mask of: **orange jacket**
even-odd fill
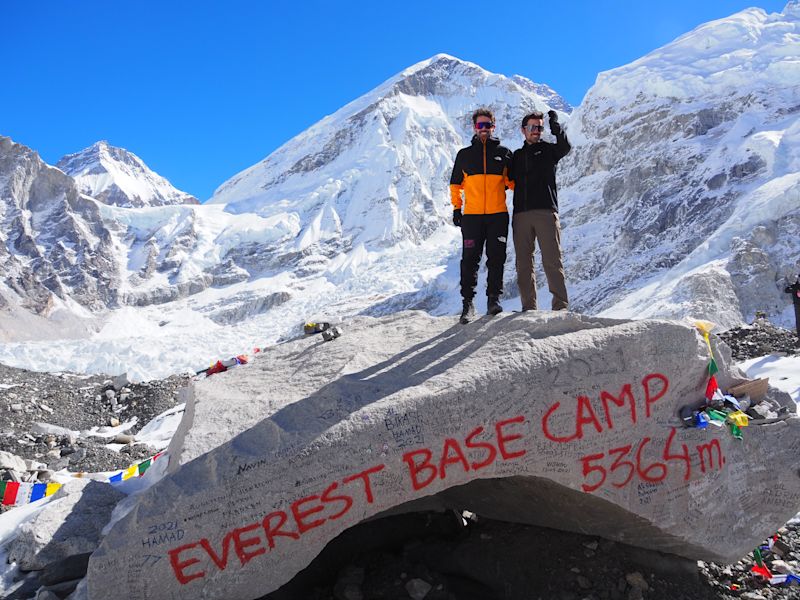
[[[509,188],[513,189],[513,182],[509,181],[508,176],[512,161],[512,152],[500,144],[496,138],[489,138],[485,144],[475,135],[471,145],[460,150],[457,155],[450,181],[451,201],[454,209],[463,209],[463,214],[490,214],[507,212],[505,189]]]

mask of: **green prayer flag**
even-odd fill
[[[754,555],[755,561],[758,566],[763,566],[763,561],[761,553],[759,548],[756,548],[753,553]]]
[[[712,357],[708,365],[708,368],[709,376],[715,375],[719,370],[717,365],[713,357]]]
[[[1,504],[5,493],[6,483],[5,481],[0,481],[0,502]]]
[[[737,439],[742,440],[743,438],[741,431],[741,429],[736,425],[732,423],[730,423],[730,430],[732,435]]]
[[[147,460],[141,462],[138,466],[138,474],[140,475],[144,474],[146,470],[150,467],[151,463],[151,459],[147,459]]]
[[[706,412],[712,420],[724,422],[727,418],[726,413],[712,409],[706,409],[705,413]]]

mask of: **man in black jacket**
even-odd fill
[[[540,140],[544,125],[543,112],[534,111],[522,119],[522,133],[525,138],[524,146],[514,152],[511,174],[514,184],[514,192],[512,225],[514,245],[516,253],[516,266],[523,311],[537,309],[535,272],[533,266],[533,255],[537,238],[542,256],[542,261],[552,299],[552,310],[565,310],[569,306],[561,254],[556,178],[556,164],[570,151],[571,146],[564,131],[560,126],[555,111],[548,111],[550,130],[556,137],[556,144]]]
[[[493,113],[484,107],[473,112],[474,135],[470,146],[463,148],[458,152],[450,180],[451,198],[453,209],[453,224],[462,229],[461,294],[463,299],[460,323],[466,324],[475,316],[473,301],[477,284],[479,265],[485,244],[487,260],[487,314],[495,315],[503,311],[499,301],[503,288],[503,277],[509,221],[505,192],[509,185],[508,172],[511,166],[512,153],[491,136],[496,126]]]

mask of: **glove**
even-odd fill
[[[558,116],[556,112],[552,110],[548,111],[550,130],[553,135],[557,135],[561,134],[562,130],[560,125],[558,122]]]
[[[461,209],[454,209],[453,214],[453,224],[457,227],[461,227],[462,213]]]

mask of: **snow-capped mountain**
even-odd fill
[[[0,340],[85,335],[85,327],[78,325],[81,318],[92,318],[92,312],[116,305],[119,267],[116,261],[111,234],[105,226],[96,201],[80,194],[73,180],[59,170],[45,164],[35,152],[0,135],[0,263],[3,267],[0,282]]]
[[[320,242],[336,253],[363,245],[369,249],[388,248],[400,242],[419,243],[434,234],[451,215],[448,192],[449,176],[456,150],[469,143],[472,133],[471,115],[479,105],[493,109],[498,122],[497,133],[501,139],[519,144],[518,120],[533,109],[570,111],[571,107],[551,89],[518,76],[510,78],[488,72],[472,63],[441,54],[410,67],[287,142],[268,157],[222,184],[209,202],[224,204],[229,213],[253,212],[262,216],[295,215],[300,226],[292,248],[299,253]]]
[[[703,25],[629,65],[600,74],[572,118],[568,129],[576,150],[561,163],[562,203],[569,279],[575,309],[620,316],[705,317],[725,326],[735,326],[761,310],[789,326],[791,307],[783,291],[785,278],[800,273],[800,3],[789,3],[783,13],[771,14],[753,8]]]
[[[175,188],[168,180],[149,169],[139,157],[127,150],[109,145],[107,141],[100,141],[77,153],[65,156],[55,165],[73,178],[81,192],[107,204],[125,207],[142,207],[178,204],[200,204],[196,198]]]

